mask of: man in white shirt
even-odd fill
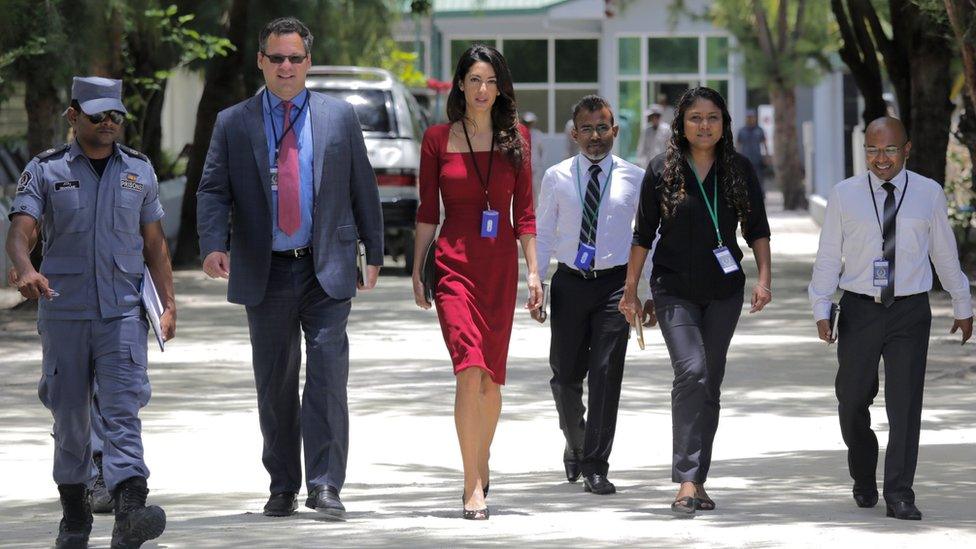
[[[607,478],[629,332],[629,322],[617,309],[623,290],[633,228],[644,170],[609,153],[618,131],[610,105],[600,96],[587,95],[574,106],[572,136],[582,152],[546,170],[543,180],[537,212],[537,251],[541,279],[545,280],[551,256],[559,262],[549,289],[552,313],[550,359],[553,376],[550,383],[566,442],[564,464],[568,481],[574,482],[583,474],[585,491],[603,495],[615,493],[615,486]],[[582,381],[588,376],[589,415],[585,420],[582,399]],[[533,312],[533,319],[544,321],[538,310]]]
[[[871,426],[869,407],[878,391],[878,364],[883,356],[885,365],[885,404],[890,427],[885,463],[883,493],[889,518],[921,520],[912,488],[917,459],[924,377],[931,320],[928,292],[932,286],[930,259],[944,288],[951,294],[955,320],[949,333],[961,330],[963,345],[972,336],[973,312],[968,280],[960,268],[954,235],[948,222],[945,192],[937,182],[903,168],[912,147],[901,121],[884,116],[870,123],[865,133],[865,154],[870,173],[850,178],[834,186],[829,199],[809,293],[820,338],[829,342],[837,336],[839,368],[836,383],[841,429],[846,446],[855,502],[860,507],[873,507],[879,500],[875,478],[879,444]],[[831,332],[830,320],[831,299],[838,285],[843,291],[836,335]]]
[[[662,117],[663,107],[658,104],[652,104],[647,111],[646,116],[648,125],[641,134],[639,141],[637,155],[637,165],[646,168],[650,160],[662,153],[666,152],[668,143],[671,138],[672,132],[670,126],[666,123],[662,122]]]
[[[533,199],[537,204],[541,185],[542,164],[544,154],[543,145],[544,133],[538,129],[536,125],[538,118],[533,112],[529,111],[522,114],[522,122],[530,132],[531,156],[531,163],[533,178]]]

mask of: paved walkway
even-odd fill
[[[260,463],[260,442],[244,312],[224,300],[225,284],[193,271],[178,272],[179,334],[165,354],[150,351],[153,400],[143,413],[152,500],[166,508],[170,524],[158,547],[265,547],[344,546],[367,547],[518,546],[753,547],[976,546],[976,426],[976,352],[947,335],[951,314],[945,295],[936,295],[916,491],[926,520],[912,523],[885,519],[883,508],[857,509],[852,502],[833,394],[835,352],[817,339],[804,292],[816,247],[817,229],[804,215],[772,215],[775,301],[760,315],[744,314],[732,345],[723,392],[723,410],[708,487],[719,509],[688,522],[671,519],[669,394],[672,375],[659,331],[652,330],[646,351],[630,346],[610,475],[620,491],[614,496],[596,497],[561,478],[562,441],[548,386],[548,326],[539,326],[522,310],[517,311],[502,418],[494,446],[490,522],[460,521],[460,460],[452,418],[453,376],[434,313],[413,306],[408,277],[383,275],[378,289],[356,299],[350,325],[352,363],[349,384],[352,435],[348,483],[342,494],[351,519],[344,524],[322,523],[306,508],[292,518],[272,519],[261,516],[268,481]],[[50,547],[60,515],[51,468],[50,416],[35,397],[40,353],[32,314],[0,310],[0,547]],[[111,529],[109,517],[96,517],[92,546],[107,547]],[[888,435],[880,395],[873,416],[882,443]]]

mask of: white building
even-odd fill
[[[546,135],[544,164],[551,165],[567,156],[567,140],[563,132],[573,104],[584,94],[596,93],[610,100],[622,130],[616,142],[617,155],[633,158],[644,121],[643,111],[663,93],[672,105],[686,89],[703,84],[715,88],[726,97],[733,120],[743,120],[746,106],[745,81],[738,67],[740,57],[729,49],[734,40],[725,30],[714,27],[709,21],[680,16],[672,25],[670,9],[673,0],[637,0],[609,2],[602,0],[433,0],[433,16],[416,20],[406,15],[394,34],[401,48],[412,52],[419,41],[423,71],[430,77],[450,82],[458,56],[472,43],[480,42],[496,47],[505,55],[513,75],[520,112],[532,111],[538,116],[537,127]],[[709,2],[690,0],[685,3],[695,13],[703,13]]]

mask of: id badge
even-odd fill
[[[888,286],[889,278],[889,261],[882,259],[878,259],[873,262],[873,285],[876,287],[884,287]]]
[[[594,262],[595,251],[595,247],[584,243],[580,243],[577,255],[574,261],[574,266],[583,271],[588,271],[591,269]]]
[[[481,226],[481,237],[487,237],[494,238],[498,236],[498,230],[499,212],[494,210],[485,210],[483,212]]]
[[[271,185],[271,191],[276,192],[278,188],[278,171],[277,167],[273,167],[269,169]]]
[[[712,250],[721,268],[725,274],[730,274],[738,271],[739,267],[735,259],[727,247],[722,246]]]

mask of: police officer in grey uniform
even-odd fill
[[[31,160],[20,178],[11,211],[11,226],[5,247],[16,269],[18,289],[26,298],[39,298],[38,329],[43,347],[42,373],[38,396],[54,417],[55,451],[53,473],[64,513],[55,547],[87,547],[93,517],[85,494],[98,475],[92,459],[91,431],[93,385],[97,385],[103,441],[103,463],[105,483],[116,499],[112,548],[138,547],[162,534],[166,515],[158,506],[146,506],[148,469],[144,461],[139,411],[151,397],[146,379],[148,323],[141,307],[140,292],[144,268],[147,264],[164,307],[160,325],[165,339],[175,336],[176,315],[170,261],[160,221],[163,215],[154,170],[145,155],[117,143],[126,111],[121,101],[121,81],[94,77],[74,78],[71,107],[65,112],[75,132],[75,141],[43,153]],[[29,253],[39,223],[45,236],[43,260],[39,273],[30,264]]]

